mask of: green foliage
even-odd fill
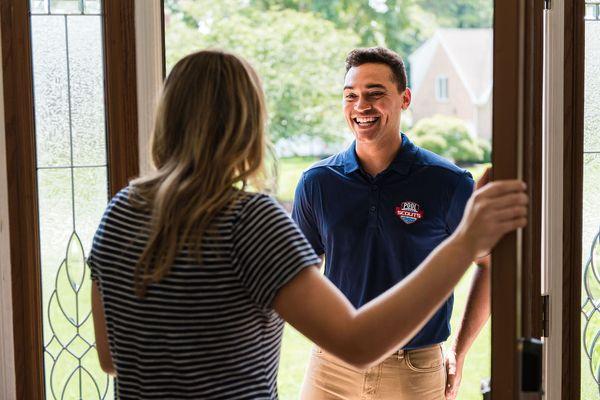
[[[418,0],[420,6],[424,9],[430,10],[435,16],[440,27],[469,28],[491,28],[493,16],[493,2],[490,0],[447,0],[443,1],[435,0]]]
[[[394,50],[406,57],[434,33],[437,27],[491,27],[492,0],[450,0],[442,2],[430,0],[223,0],[216,2],[209,0],[165,0],[167,68],[188,53],[204,48],[221,48],[240,54],[250,61],[262,78],[268,102],[271,141],[275,143],[281,140],[309,141],[318,138],[328,145],[340,143],[342,134],[347,130],[340,107],[345,55],[354,47],[381,45]],[[443,146],[454,160],[489,160],[488,149],[469,139],[444,137],[445,145],[430,131],[427,137],[420,139],[430,147],[438,149]],[[452,143],[458,143],[458,148],[451,151]]]
[[[479,145],[483,152],[483,155],[482,162],[486,163],[490,163],[491,161],[492,146],[491,145],[491,141],[480,138],[478,140]]]
[[[253,0],[252,4],[264,10],[275,9],[292,9],[303,12],[312,12],[324,19],[333,22],[338,29],[349,29],[359,36],[360,40],[359,45],[368,47],[378,45],[385,46],[396,51],[401,54],[408,55],[425,40],[431,36],[436,25],[435,17],[427,10],[419,5],[419,1],[413,0],[362,1],[350,0]]]
[[[358,44],[358,37],[350,31],[337,29],[332,22],[326,21],[309,12],[301,12],[289,9],[279,11],[271,9],[262,11],[243,5],[244,2],[231,0],[220,3],[216,8],[214,2],[202,0],[193,2],[178,2],[170,21],[165,44],[169,50],[167,65],[172,66],[174,62],[185,54],[201,48],[221,48],[240,54],[251,62],[263,79],[270,119],[269,131],[273,142],[283,139],[307,139],[318,137],[329,143],[338,142],[345,129],[345,124],[341,110],[341,92],[344,73],[344,55]]]
[[[470,135],[464,121],[455,117],[436,115],[430,118],[423,118],[416,123],[411,132],[413,138],[416,144],[420,146],[452,160],[456,162],[483,162],[486,155],[486,150],[489,146],[485,149]],[[489,150],[487,150],[487,155],[489,158]]]

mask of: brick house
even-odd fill
[[[471,134],[484,139],[491,139],[492,87],[492,67],[493,45],[492,29],[438,29],[433,36],[408,57],[410,66],[410,86],[413,93],[412,110],[414,123],[420,119],[438,114],[454,116],[464,120]]]

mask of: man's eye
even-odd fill
[[[356,98],[356,95],[351,93],[352,94],[347,94],[345,95],[345,99],[350,100],[352,100]]]
[[[384,95],[384,92],[371,92],[369,95],[373,97],[378,97]]]

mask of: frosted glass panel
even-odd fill
[[[91,247],[93,236],[107,204],[108,197],[107,168],[76,168],[74,172],[75,204],[75,229],[79,236],[83,245],[86,254],[88,254]]]
[[[56,14],[79,14],[83,12],[83,1],[77,0],[50,0],[50,7],[51,13]]]
[[[600,21],[587,21],[585,27],[585,33],[586,37],[585,46],[585,95],[584,118],[584,151],[595,151],[600,152]]]
[[[105,120],[104,97],[101,16],[96,16],[67,16],[71,95],[73,148],[73,161],[75,165],[96,165],[105,164],[106,160],[105,139]]]
[[[34,14],[44,13],[48,13],[48,0],[31,0],[30,3],[30,12]]]
[[[56,275],[59,265],[65,256],[66,246],[73,229],[71,179],[71,172],[67,169],[38,170],[39,215],[40,229],[41,261],[43,296],[43,303],[47,304],[49,296],[53,289]]]
[[[585,59],[584,130],[584,159],[582,226],[582,332],[581,341],[582,345],[581,362],[581,399],[600,399],[600,17],[598,4],[586,4],[585,41]]]
[[[600,229],[600,154],[584,154],[584,176],[582,248],[583,282],[582,292],[583,300],[582,331],[582,399],[600,399],[600,390],[598,382],[600,378],[600,341],[597,337],[600,332],[600,244],[598,236]]]
[[[102,20],[100,16],[80,15],[86,3],[99,12],[100,1],[50,1],[51,13],[62,13],[67,15],[37,15],[33,12],[31,17],[38,182],[42,292],[45,386],[47,399],[113,399],[113,381],[101,370],[94,344],[94,334],[90,300],[92,284],[86,259],[90,249],[93,236],[108,200],[104,97]],[[43,10],[43,5],[32,2],[32,11]]]
[[[86,0],[85,3],[85,13],[88,14],[99,14],[101,11],[101,7],[100,0]]]
[[[65,19],[60,16],[31,16],[34,93],[36,133],[37,161],[39,167],[66,165],[70,163],[69,123],[68,72],[66,60]]]

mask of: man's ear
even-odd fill
[[[404,110],[408,109],[408,108],[410,105],[412,97],[412,93],[410,89],[410,88],[407,87],[402,94],[403,99],[402,100],[402,109]]]

